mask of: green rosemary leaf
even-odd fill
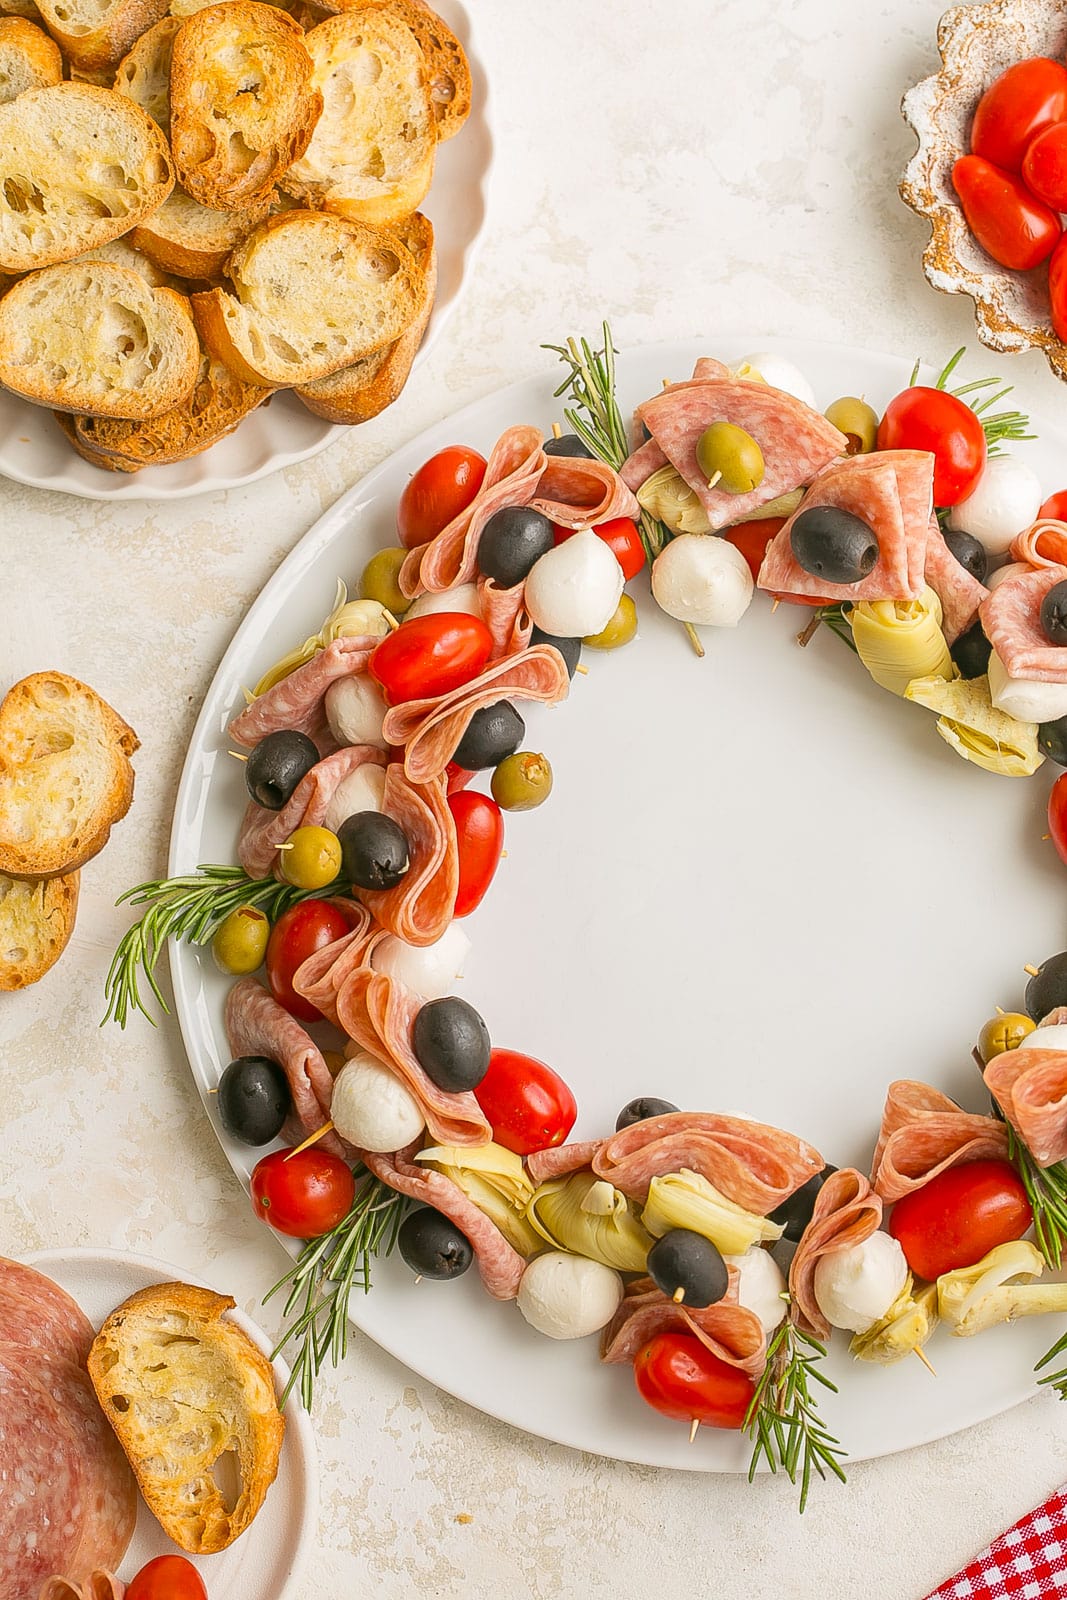
[[[795,1486],[799,1482],[799,1509],[802,1514],[808,1500],[813,1473],[823,1480],[829,1471],[842,1482],[847,1481],[841,1462],[846,1453],[822,1422],[808,1385],[813,1381],[836,1393],[836,1386],[817,1366],[827,1353],[823,1345],[800,1330],[787,1318],[775,1333],[768,1348],[766,1368],[757,1383],[743,1426],[754,1444],[749,1470],[750,1481],[762,1460],[773,1474],[781,1468]]]
[[[1067,1248],[1067,1164],[1058,1163],[1046,1168],[1039,1167],[1010,1124],[1007,1130],[1009,1159],[1015,1166],[1021,1178],[1033,1211],[1035,1238],[1040,1251],[1050,1269],[1058,1271]]]

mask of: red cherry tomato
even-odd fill
[[[910,449],[929,452],[934,455],[934,502],[937,507],[949,507],[966,497],[976,485],[986,462],[986,440],[979,418],[965,403],[948,393],[931,387],[915,386],[903,391],[891,401],[878,427],[877,444],[879,450]]]
[[[1038,515],[1038,520],[1045,519],[1067,521],[1067,490],[1056,493],[1049,497],[1041,506]]]
[[[350,924],[338,907],[320,899],[308,899],[292,907],[279,918],[271,931],[266,954],[266,969],[269,987],[276,1002],[294,1017],[305,1022],[321,1021],[321,1014],[317,1008],[293,990],[292,981],[298,968],[307,957],[350,932]]]
[[[1036,135],[1054,123],[1067,119],[1067,69],[1056,61],[1041,56],[1015,63],[999,76],[981,98],[975,113],[971,137],[971,152],[1009,171],[1019,172],[1027,147]]]
[[[645,567],[646,557],[637,525],[627,517],[617,517],[595,526],[593,531],[612,551],[622,568],[627,582],[635,576]],[[559,545],[572,537],[575,530],[554,522],[553,527],[555,545]]]
[[[713,1354],[692,1334],[665,1332],[656,1336],[638,1354],[634,1362],[634,1375],[638,1392],[647,1404],[668,1417],[687,1422],[695,1420],[714,1428],[736,1430],[741,1428],[754,1395],[754,1384],[745,1374]]]
[[[199,1573],[183,1556],[165,1555],[156,1558],[140,1569],[126,1590],[127,1600],[208,1600],[207,1590]]]
[[[492,798],[476,791],[464,790],[450,793],[447,802],[456,826],[459,862],[459,883],[454,912],[456,918],[468,916],[481,902],[495,874],[503,850],[504,827],[501,809]]]
[[[482,620],[462,613],[444,612],[425,615],[404,623],[380,642],[370,656],[369,670],[390,705],[446,694],[476,678],[487,664],[493,647],[492,635]]]
[[[888,1230],[899,1242],[912,1272],[930,1283],[943,1273],[973,1265],[998,1245],[1021,1238],[1033,1224],[1032,1210],[1022,1181],[1012,1164],[1002,1160],[977,1160],[948,1169],[897,1202],[890,1216]]]
[[[1056,849],[1062,860],[1067,864],[1067,772],[1056,779],[1050,792],[1048,804],[1048,822],[1050,835]]]
[[[472,781],[476,773],[463,768],[453,761],[449,761],[446,768],[446,794],[451,795],[464,789],[468,783]],[[398,759],[403,760],[402,751]]]
[[[1029,145],[1023,162],[1022,173],[1023,179],[1034,195],[1057,212],[1067,210],[1067,123],[1057,123],[1038,134]]]
[[[724,530],[723,537],[738,549],[748,564],[754,579],[758,578],[759,571],[768,545],[785,524],[787,518],[771,517],[741,524]]]
[[[263,1157],[252,1170],[251,1185],[253,1205],[258,1216],[280,1233],[302,1239],[311,1239],[328,1232],[348,1214],[355,1195],[355,1183],[351,1169],[344,1160],[316,1146],[296,1152],[280,1150]]]
[[[1001,265],[1012,270],[1030,270],[1049,258],[1063,231],[1057,214],[1031,193],[1021,178],[995,166],[979,157],[971,155],[959,158],[953,166],[952,180],[970,230],[988,254]]]
[[[521,1155],[563,1144],[570,1132],[578,1115],[576,1101],[569,1087],[546,1063],[515,1051],[495,1047],[491,1052],[489,1068],[474,1092],[481,1108],[491,1125],[494,1140],[509,1150]]]
[[[1067,342],[1067,242],[1062,237],[1052,254],[1049,266],[1049,287],[1052,327],[1060,340]]]
[[[487,462],[481,454],[465,446],[449,446],[426,461],[411,478],[401,496],[398,508],[397,526],[400,543],[408,548],[414,548],[432,539],[473,501],[483,483]]]

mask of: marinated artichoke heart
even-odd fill
[[[329,644],[342,637],[383,637],[391,630],[385,610],[377,601],[361,599],[349,602],[345,583],[339,579],[334,607],[319,631],[276,663],[261,679],[252,692],[251,699],[256,699],[310,660]]]
[[[674,467],[668,464],[650,475],[636,492],[636,497],[643,510],[662,522],[674,533],[710,534],[711,530],[709,519],[696,494]]]
[[[526,1215],[529,1223],[539,1236],[539,1241],[621,1271],[643,1273],[653,1240],[641,1225],[635,1209],[624,1194],[588,1170],[567,1177],[550,1180],[540,1185],[527,1206]]]
[[[895,1363],[923,1346],[936,1328],[938,1318],[936,1285],[925,1285],[915,1294],[912,1275],[910,1273],[903,1289],[884,1316],[866,1332],[854,1336],[850,1342],[850,1352],[857,1359],[887,1365]]]
[[[1030,776],[1042,764],[1044,757],[1038,746],[1037,724],[1020,722],[992,706],[987,676],[945,682],[941,677],[927,676],[908,683],[903,697],[938,713],[937,732],[959,755],[992,773],[1010,776]]]
[[[687,1229],[702,1235],[715,1244],[724,1255],[741,1255],[753,1244],[775,1242],[782,1236],[783,1227],[746,1210],[727,1198],[702,1176],[688,1169],[656,1177],[650,1181],[648,1199],[643,1209],[642,1220],[648,1232],[658,1237],[675,1228]]]
[[[481,1145],[458,1147],[441,1146],[429,1147],[417,1153],[414,1159],[449,1177],[465,1195],[487,1215],[519,1254],[528,1257],[543,1249],[543,1240],[526,1219],[525,1210],[534,1193],[534,1187],[518,1155],[493,1142]]]
[[[974,1266],[941,1275],[936,1284],[940,1315],[956,1337],[970,1337],[1000,1323],[1012,1321],[1022,1316],[1067,1311],[1067,1283],[1036,1284],[1045,1266],[1042,1255],[1033,1243],[1020,1240],[995,1247]]]
[[[941,626],[943,609],[937,595],[927,586],[917,600],[890,600],[856,603],[848,616],[857,653],[875,682],[892,693],[902,697],[912,681],[934,678],[950,681],[955,671]]]
[[[732,526],[739,526],[746,523],[774,518],[789,518],[797,511],[804,497],[804,489],[797,489],[782,494],[735,519]]]

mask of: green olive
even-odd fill
[[[834,401],[825,413],[826,419],[844,435],[848,441],[847,452],[849,456],[872,452],[876,446],[879,417],[872,407],[860,398],[848,396]]]
[[[212,939],[212,954],[220,970],[231,975],[246,975],[254,972],[263,964],[270,933],[270,921],[262,911],[252,906],[241,906],[231,912],[220,925]]]
[[[712,424],[701,436],[697,444],[696,455],[698,465],[712,487],[732,495],[741,495],[757,488],[763,480],[765,471],[763,453],[755,439],[738,426],[722,421]]]
[[[635,603],[628,594],[623,594],[615,611],[606,626],[598,633],[583,639],[583,644],[595,649],[608,650],[614,649],[629,643],[636,635],[638,618]]]
[[[1016,1049],[1023,1039],[1033,1032],[1036,1025],[1032,1019],[1020,1013],[999,1013],[984,1024],[978,1037],[978,1051],[983,1063],[988,1063],[1001,1054]]]
[[[520,750],[508,756],[495,768],[491,782],[491,792],[498,805],[504,810],[519,811],[532,809],[540,805],[550,794],[553,784],[552,769],[546,755]]]
[[[396,617],[401,617],[413,602],[400,591],[398,580],[400,570],[409,552],[402,547],[387,547],[377,552],[365,566],[360,581],[361,597],[366,600],[376,601]]]
[[[340,873],[342,864],[342,846],[336,834],[321,826],[304,826],[295,830],[285,845],[280,848],[279,872],[285,881],[300,889],[318,890],[334,882]]]

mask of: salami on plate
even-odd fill
[[[931,518],[925,555],[924,574],[926,584],[937,594],[942,606],[942,631],[948,643],[952,644],[973,624],[989,591],[956,558],[948,547],[936,518]]]
[[[243,747],[251,748],[268,735],[283,730],[296,730],[315,738],[326,728],[325,695],[331,684],[341,678],[363,673],[380,639],[372,636],[346,636],[335,640],[260,696],[232,721],[229,728],[229,737]]]
[[[1067,566],[1044,566],[1010,578],[998,585],[981,605],[980,618],[986,635],[1011,678],[1067,684],[1067,650],[1050,642],[1041,625],[1041,604],[1048,592],[1067,579]]]
[[[337,750],[320,761],[302,778],[285,806],[279,811],[271,811],[250,800],[245,812],[238,841],[238,858],[250,877],[263,879],[277,869],[280,848],[298,827],[323,825],[338,787],[365,765],[384,766],[388,759],[386,752],[373,745],[358,745]]]
[[[1005,1116],[1029,1150],[1036,1164],[1043,1168],[1067,1160],[1067,1051],[1036,1047],[1023,1050],[1009,1050],[993,1058],[984,1069],[985,1081]]]
[[[607,1363],[632,1363],[641,1350],[658,1334],[672,1331],[693,1333],[715,1356],[754,1379],[762,1373],[766,1357],[766,1338],[758,1316],[737,1303],[738,1273],[731,1267],[728,1293],[720,1303],[694,1310],[673,1302],[648,1277],[631,1282],[615,1315],[601,1334],[601,1360]]]
[[[76,1302],[52,1280],[28,1266],[0,1257],[0,1342],[33,1348],[47,1355],[62,1358],[80,1367],[84,1365],[94,1336],[92,1326]]]
[[[229,991],[225,1007],[225,1029],[232,1056],[259,1055],[278,1062],[284,1070],[290,1088],[297,1141],[317,1131],[328,1120],[333,1080],[322,1053],[300,1023],[281,1008],[254,977],[240,979]],[[338,1136],[331,1131],[321,1139],[322,1148],[336,1155],[344,1155],[345,1149]]]
[[[1005,1126],[992,1117],[965,1112],[942,1092],[915,1080],[899,1080],[889,1085],[880,1131],[872,1162],[871,1182],[877,1194],[888,1204],[919,1188],[946,1169],[964,1162],[989,1158],[1003,1159],[1008,1152]]]
[[[802,1235],[789,1270],[789,1291],[792,1298],[791,1314],[802,1328],[823,1340],[829,1337],[830,1325],[819,1306],[814,1293],[815,1268],[822,1257],[864,1242],[878,1229],[882,1218],[882,1201],[862,1174],[854,1169],[842,1169],[830,1175],[819,1192],[810,1222]]]
[[[408,842],[410,866],[398,885],[388,890],[360,890],[360,896],[381,928],[416,946],[433,944],[443,935],[453,918],[459,881],[459,865],[455,823],[447,803],[447,788],[443,774],[421,782],[411,780],[397,762],[387,768],[382,810],[402,828]]]

